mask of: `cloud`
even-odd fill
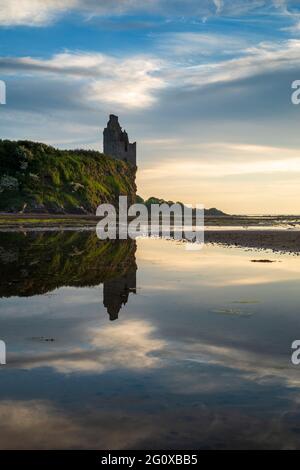
[[[194,204],[200,201],[207,207],[215,206],[220,207],[225,211],[237,213],[246,213],[252,211],[256,203],[256,209],[268,212],[267,205],[278,213],[298,213],[299,205],[294,200],[297,193],[297,180],[300,174],[300,158],[298,149],[260,146],[241,144],[229,144],[225,142],[220,142],[215,144],[187,144],[168,146],[167,153],[160,151],[160,160],[143,165],[138,174],[138,186],[143,189],[143,196],[148,197],[156,193],[162,194],[162,197]],[[238,202],[234,201],[238,197]]]
[[[287,6],[286,4],[286,0],[273,0],[273,3],[276,8],[280,8],[281,9],[286,10]]]
[[[262,43],[239,51],[239,56],[232,59],[214,61],[209,58],[206,62],[190,66],[185,63],[163,60],[156,56],[137,55],[121,58],[114,57],[99,53],[81,52],[68,52],[57,54],[49,59],[39,59],[31,57],[8,58],[4,57],[0,58],[0,67],[3,73],[9,75],[16,74],[20,77],[45,76],[58,78],[63,77],[65,86],[68,86],[67,79],[73,84],[75,79],[80,90],[81,102],[108,103],[117,104],[126,108],[143,108],[151,105],[155,102],[157,94],[163,89],[177,87],[181,89],[199,88],[214,84],[232,82],[272,72],[291,69],[300,66],[300,40],[293,39],[276,43]],[[215,48],[221,37],[211,35],[183,34],[173,35],[175,52],[183,53],[187,47],[186,38],[192,45],[191,55],[197,50],[202,51],[202,45],[206,44],[208,55],[210,48]],[[228,47],[237,47],[234,41],[227,40]]]
[[[266,6],[288,10],[283,1],[279,0],[200,0],[184,0],[145,0],[141,3],[140,0],[111,0],[108,2],[105,0],[43,0],[43,3],[39,0],[0,0],[0,25],[5,26],[16,26],[23,25],[39,27],[48,25],[57,20],[64,14],[76,12],[84,16],[86,20],[96,17],[103,16],[123,15],[127,14],[131,15],[139,12],[154,13],[170,18],[175,17],[194,17],[205,18],[217,15],[234,16],[244,15],[253,11],[258,12]]]
[[[195,374],[179,371],[175,377],[167,375],[170,394],[156,392],[162,388],[157,386],[151,397],[147,396],[147,400],[140,398],[137,403],[128,397],[113,393],[108,402],[91,404],[91,393],[77,404],[77,409],[68,410],[66,406],[47,400],[4,400],[0,402],[0,413],[1,449],[41,449],[101,449],[105,450],[157,448],[164,447],[198,449],[201,441],[201,448],[261,448],[265,449],[278,448],[298,449],[299,441],[295,428],[299,420],[298,406],[296,393],[287,401],[286,395],[282,394],[280,407],[272,408],[265,398],[265,390],[260,386],[248,388],[249,382],[241,381],[231,373],[214,375],[204,369]],[[220,406],[220,400],[228,400],[232,391],[239,402],[237,406]],[[261,406],[254,408],[254,399],[261,393]],[[267,392],[274,393],[275,407],[278,389],[269,387]],[[200,394],[205,395],[204,403],[198,404]],[[246,397],[250,403],[248,407],[245,403],[245,390],[249,390]],[[193,402],[189,402],[188,391],[193,398]],[[186,371],[196,366],[190,363]],[[183,400],[178,407],[179,397]],[[197,428],[197,433],[190,431]]]
[[[145,370],[145,368],[154,368],[160,366],[160,359],[154,355],[165,347],[164,341],[153,337],[156,329],[146,321],[134,320],[120,322],[112,325],[108,325],[100,329],[94,328],[87,332],[87,338],[88,348],[77,348],[65,351],[59,351],[35,357],[30,356],[23,360],[13,359],[10,362],[16,366],[31,369],[37,367],[51,367],[60,373],[83,372],[91,373],[95,372],[99,373],[114,369]]]
[[[12,58],[0,58],[0,69],[8,74],[18,73],[19,77],[40,77],[44,79],[49,76],[63,81],[63,87],[74,86],[74,80],[77,80],[77,95],[82,103],[91,103],[95,105],[100,102],[114,104],[128,108],[149,107],[155,100],[154,92],[164,87],[162,79],[155,75],[162,63],[157,59],[140,55],[121,59],[100,53],[76,52],[66,52],[55,55],[49,59],[38,59],[30,57]],[[69,80],[68,84],[65,79]]]
[[[250,44],[242,36],[234,36],[217,33],[187,32],[178,32],[174,33],[164,33],[153,37],[157,39],[159,52],[166,54],[171,59],[180,55],[181,60],[188,62],[192,59],[196,60],[206,59],[210,56],[217,54],[217,56],[227,56],[230,54],[239,53]],[[220,50],[220,44],[222,44],[222,48]]]
[[[141,4],[140,0],[104,0],[8,0],[0,0],[0,26],[17,26],[24,25],[32,27],[40,27],[50,25],[61,18],[64,15],[70,13],[78,13],[88,20],[98,16],[102,17],[135,13],[141,11],[151,12],[153,10],[160,13],[170,6],[168,0],[146,0]],[[190,4],[195,4],[194,0],[189,0]],[[210,0],[205,0],[206,3]]]
[[[144,181],[159,178],[170,178],[177,179],[186,177],[195,178],[221,178],[227,176],[260,173],[273,173],[286,171],[290,171],[300,173],[300,158],[298,149],[282,148],[240,144],[231,144],[223,142],[213,144],[193,145],[185,145],[185,159],[183,159],[183,155],[179,153],[176,158],[163,160],[141,170],[140,176]],[[196,160],[191,157],[196,150],[203,158]],[[215,170],[218,164],[218,171]]]
[[[8,103],[2,110],[2,134],[4,138],[25,138],[71,148],[75,146],[102,149],[99,128],[105,127],[107,115],[112,112],[119,115],[131,138],[139,142],[139,163],[138,181],[140,193],[145,196],[159,194],[163,197],[193,203],[203,200],[207,206],[217,206],[228,212],[275,212],[299,213],[298,194],[294,182],[287,188],[287,171],[291,177],[300,171],[295,149],[299,147],[299,134],[297,130],[299,107],[291,105],[291,83],[300,75],[300,40],[294,39],[260,43],[250,46],[238,38],[227,37],[228,50],[234,49],[234,57],[216,55],[218,41],[222,41],[220,34],[167,34],[155,37],[155,47],[151,53],[143,55],[128,53],[122,57],[87,51],[68,51],[45,58],[31,57],[0,57],[1,78],[7,81]],[[163,52],[164,40],[171,37],[169,51]],[[265,197],[264,177],[268,182],[270,191]],[[171,53],[174,45],[182,50],[180,54]],[[285,188],[284,197],[278,193],[276,187]],[[188,42],[191,46],[190,52],[183,52]],[[245,199],[236,198],[242,190]],[[216,190],[211,192],[212,179]],[[216,142],[215,148],[206,144]]]
[[[0,400],[0,417],[1,449],[19,449],[89,449],[94,448],[109,449],[132,448],[139,442],[149,436],[154,435],[156,430],[154,425],[150,423],[144,418],[141,426],[132,426],[132,414],[127,413],[127,419],[123,420],[124,410],[107,410],[97,407],[93,407],[81,402],[78,411],[64,409],[49,400],[42,400],[33,399],[29,400]]]
[[[0,0],[0,25],[5,26],[13,25],[17,26],[21,25],[34,26],[44,26],[56,19],[58,15],[64,13],[70,9],[77,7],[79,3],[78,0],[43,0],[42,2],[39,0]]]
[[[290,26],[280,28],[284,31],[298,35],[300,31],[300,21],[299,2],[292,0],[273,0],[274,7],[276,8],[280,15],[281,15],[290,21],[293,24]]]
[[[241,57],[234,58],[229,60],[222,60],[218,62],[213,61],[198,65],[176,69],[172,75],[172,71],[170,71],[169,79],[173,79],[180,83],[197,87],[205,86],[218,83],[232,82],[271,72],[290,69],[300,66],[300,41],[292,38],[291,40],[274,43],[267,42],[258,44],[257,46],[251,47],[241,51]]]
[[[216,8],[216,13],[220,13],[222,11],[223,5],[223,0],[213,0],[213,2]]]
[[[292,366],[287,367],[287,357],[269,353],[264,353],[253,351],[247,345],[243,346],[217,345],[207,342],[200,343],[192,343],[187,347],[185,352],[181,351],[182,356],[188,357],[188,360],[198,362],[205,362],[236,370],[243,376],[249,380],[258,381],[266,380],[267,381],[277,380],[279,382],[283,383],[288,387],[299,387],[300,383],[299,375],[297,369]]]
[[[39,27],[49,25],[60,17],[60,15],[70,12],[78,12],[90,19],[96,16],[114,15],[118,15],[139,10],[148,9],[151,5],[155,8],[160,3],[155,0],[145,0],[143,7],[141,9],[139,0],[111,0],[108,2],[105,0],[45,0],[41,1],[39,0],[0,0],[0,25],[5,26],[17,26],[22,25]]]

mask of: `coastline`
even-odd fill
[[[205,243],[214,244],[231,247],[237,247],[261,250],[270,250],[274,252],[290,253],[296,255],[300,254],[300,217],[296,216],[246,216],[211,217],[205,217]],[[62,215],[40,214],[0,214],[0,232],[52,231],[94,231],[99,218],[92,215]]]

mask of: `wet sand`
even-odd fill
[[[230,230],[209,230],[205,232],[205,243],[220,244],[226,246],[232,246],[265,250],[268,249],[277,252],[288,252],[297,254],[300,253],[300,231],[296,230],[278,230],[274,229],[262,230]]]
[[[255,249],[271,250],[275,252],[281,252],[297,254],[300,253],[300,217],[296,216],[229,216],[227,217],[205,217],[205,243],[217,244],[227,246]],[[59,231],[94,230],[99,219],[95,216],[34,214],[0,214],[0,232],[29,231]]]

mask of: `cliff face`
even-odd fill
[[[135,202],[136,194],[135,175],[137,170],[127,163],[114,159],[95,151],[77,150],[58,150],[44,144],[27,141],[16,141],[0,140],[0,211],[5,212],[46,213],[95,214],[97,206],[102,203],[108,203],[117,204],[119,195],[127,195],[129,203]]]

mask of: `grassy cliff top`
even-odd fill
[[[44,144],[28,141],[18,141],[0,140],[0,211],[5,212],[55,213],[94,214],[98,205],[105,202],[116,203],[119,195],[128,195],[130,203],[134,201],[136,192],[135,177],[136,168],[124,162],[114,159],[96,151],[86,150],[60,150]]]

